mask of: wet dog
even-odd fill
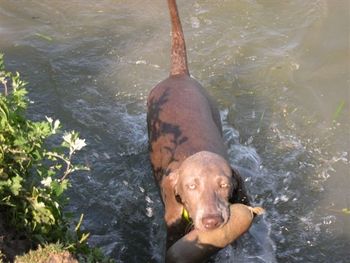
[[[149,95],[147,103],[148,112],[147,117],[151,164],[155,178],[159,186],[165,209],[165,219],[167,227],[167,247],[169,247],[186,233],[189,217],[195,228],[204,231],[215,229],[225,224],[229,218],[229,204],[236,202],[248,204],[248,199],[245,192],[243,182],[239,174],[232,169],[228,161],[227,151],[222,138],[222,128],[219,111],[207,93],[197,81],[190,77],[187,62],[186,48],[182,29],[175,0],[168,0],[172,29],[171,66],[170,76],[154,87]]]

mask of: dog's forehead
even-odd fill
[[[219,155],[209,152],[200,152],[191,156],[184,161],[180,169],[182,173],[204,173],[202,172],[211,173],[219,173],[223,175],[231,176],[231,167],[225,159]]]

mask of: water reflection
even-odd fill
[[[206,87],[219,103],[224,121],[225,136],[232,164],[236,164],[245,176],[247,187],[256,203],[265,207],[268,212],[239,242],[221,251],[213,262],[345,262],[349,256],[350,218],[341,210],[350,206],[349,156],[350,142],[349,127],[349,6],[347,1],[215,1],[178,1],[187,41],[191,73]],[[72,209],[85,214],[85,226],[92,234],[91,243],[99,245],[119,262],[161,262],[164,236],[161,205],[148,162],[145,113],[145,98],[152,87],[168,75],[169,61],[169,24],[165,1],[57,1],[18,0],[0,2],[0,51],[4,52],[7,66],[20,72],[30,84],[31,117],[37,119],[46,115],[61,119],[67,128],[80,131],[89,144],[81,158],[92,168],[91,173],[76,175],[71,193]]]

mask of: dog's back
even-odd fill
[[[157,85],[152,91],[149,97],[148,104],[148,126],[152,164],[157,180],[160,181],[163,175],[167,175],[171,170],[175,169],[188,157],[200,151],[208,151],[226,156],[225,146],[222,142],[221,135],[220,115],[209,100],[199,83],[187,75],[182,75],[171,76]]]
[[[149,96],[148,101],[148,128],[150,144],[151,158],[154,173],[158,182],[167,174],[179,166],[184,159],[191,155],[200,151],[208,151],[216,153],[226,157],[226,150],[221,138],[221,125],[220,116],[218,110],[205,91],[197,81],[190,77],[187,63],[186,48],[184,38],[175,0],[168,0],[172,26],[171,68],[169,77],[154,87]]]

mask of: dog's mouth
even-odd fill
[[[195,228],[201,231],[210,231],[219,228],[223,227],[229,221],[230,217],[230,207],[223,204],[220,204],[216,209],[212,209],[205,211],[205,209],[197,211],[198,212],[196,216],[197,217],[193,217]]]
[[[222,205],[214,209],[206,210],[208,209],[203,208],[193,211],[185,209],[187,208],[183,207],[182,218],[186,223],[187,221],[187,226],[191,228],[191,230],[194,229],[201,231],[208,231],[223,227],[229,221],[230,215],[230,209],[226,205]]]
[[[205,215],[198,220],[195,220],[194,223],[194,228],[200,231],[210,231],[219,228],[223,227],[228,221],[229,219],[229,215],[226,216],[226,213],[219,213],[215,214],[209,214]]]

